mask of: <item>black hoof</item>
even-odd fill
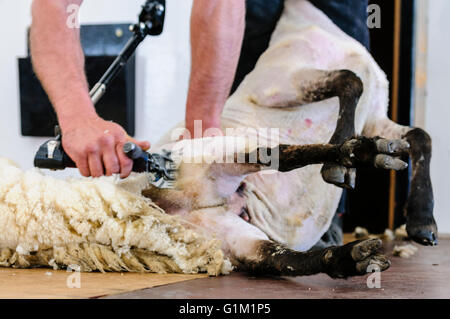
[[[423,230],[416,233],[418,234],[413,235],[409,235],[411,239],[417,243],[418,243],[425,246],[434,246],[438,245],[438,241],[437,237],[435,233],[430,231]]]
[[[360,136],[359,137],[347,140],[340,147],[340,156],[339,163],[344,166],[356,168],[365,166],[366,167],[374,167],[384,169],[402,170],[408,167],[408,164],[403,161],[398,157],[407,152],[410,146],[408,142],[401,140],[389,140],[378,138],[368,138]]]
[[[328,249],[324,255],[325,262],[328,268],[326,272],[331,278],[346,278],[352,276],[357,276],[364,275],[373,270],[370,269],[375,269],[378,271],[386,271],[390,266],[390,262],[386,256],[378,253],[378,251],[382,246],[382,241],[379,239],[371,239],[367,240],[352,242],[340,247],[335,247]]]
[[[427,246],[434,246],[438,245],[437,231],[437,227],[435,225],[425,226],[409,226],[408,223],[406,229],[409,237],[414,241],[422,245]]]
[[[355,187],[356,173],[356,169],[352,168],[348,168],[340,165],[324,164],[321,171],[322,176],[325,182],[335,185],[341,188],[354,189]]]

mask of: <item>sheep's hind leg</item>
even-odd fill
[[[258,88],[258,93],[251,96],[253,102],[259,105],[269,107],[280,107],[297,106],[320,101],[334,97],[338,97],[340,102],[339,113],[336,129],[328,144],[340,144],[349,138],[355,136],[355,110],[363,91],[363,84],[359,77],[353,72],[348,70],[324,71],[313,69],[303,69],[294,73],[289,79],[289,84],[284,83],[283,94],[269,90]],[[355,184],[356,171],[357,170],[332,163],[326,163],[323,167],[321,172],[325,181],[340,187],[354,188]]]
[[[437,234],[437,226],[433,216],[434,201],[430,173],[431,149],[431,139],[427,133],[421,129],[417,128],[411,130],[405,135],[405,139],[411,144],[411,149],[409,153],[412,164],[412,177],[410,190],[406,204],[404,209],[407,221],[406,228],[409,235],[414,241],[424,245],[437,245],[438,241]]]
[[[438,237],[437,226],[433,214],[434,203],[432,185],[430,175],[430,164],[432,152],[432,142],[430,136],[423,130],[419,128],[412,128],[399,125],[386,118],[375,120],[367,125],[364,131],[364,135],[369,136],[381,136],[387,138],[401,138],[408,142],[411,146],[408,153],[412,163],[412,176],[410,188],[407,201],[404,208],[406,219],[406,229],[411,239],[423,245],[437,245],[438,241]]]
[[[345,278],[350,276],[363,275],[372,270],[381,271],[388,269],[391,264],[386,257],[378,252],[382,244],[380,239],[353,242],[343,246],[335,246],[311,252],[303,252],[295,251],[271,240],[259,229],[253,225],[244,221],[238,216],[229,212],[223,207],[209,208],[193,211],[183,217],[193,225],[199,226],[202,230],[215,234],[216,238],[221,239],[224,251],[228,253],[234,265],[240,270],[249,272],[256,275],[298,276],[325,273],[334,278]]]
[[[363,83],[357,75],[350,71],[344,70],[340,71],[336,71],[334,75],[328,81],[326,89],[332,94],[339,97],[340,104],[339,113],[336,129],[329,143],[332,144],[338,144],[342,143],[347,139],[355,135],[355,111],[360,98],[363,92]],[[322,168],[321,172],[323,179],[327,182],[338,186],[352,189],[355,187],[356,169],[328,163],[326,163]]]

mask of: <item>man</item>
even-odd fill
[[[147,141],[136,141],[130,138],[120,125],[101,119],[97,114],[89,96],[88,86],[84,72],[84,57],[80,42],[79,29],[67,27],[67,7],[72,4],[81,5],[84,0],[34,0],[32,5],[31,52],[34,69],[53,105],[62,131],[64,149],[74,161],[83,176],[97,177],[119,173],[123,179],[130,174],[133,162],[122,153],[122,145],[131,139],[146,150],[151,146]],[[186,127],[193,137],[195,120],[201,120],[203,129],[220,128],[220,116],[230,92],[234,91],[242,80],[253,68],[257,60],[267,47],[272,33],[283,9],[284,0],[194,0],[191,18],[191,47],[192,65],[186,109]],[[345,31],[353,36],[361,34],[359,41],[364,42],[368,39],[361,21],[366,15],[367,0],[316,0],[312,2],[330,16]]]

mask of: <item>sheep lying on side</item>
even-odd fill
[[[252,187],[242,183],[246,177],[256,173],[277,174],[265,159],[268,153],[279,172],[289,172],[312,164],[336,163],[349,167],[375,166],[384,169],[402,169],[408,165],[396,157],[410,146],[405,142],[357,137],[341,144],[291,145],[281,144],[273,148],[261,147],[255,148],[250,139],[237,137],[216,137],[196,140],[185,140],[169,145],[177,168],[177,176],[174,189],[160,189],[149,183],[147,174],[136,175],[121,181],[111,178],[61,180],[44,175],[37,170],[24,172],[5,159],[0,159],[0,264],[4,266],[23,267],[44,266],[63,267],[75,265],[85,271],[181,272],[185,273],[206,272],[211,275],[226,274],[232,269],[231,264],[251,273],[299,276],[324,272],[336,279],[365,274],[368,266],[375,265],[382,271],[389,267],[389,261],[377,251],[382,243],[378,240],[357,241],[340,247],[335,246],[312,252],[293,251],[286,246],[270,240],[262,231],[240,217],[243,207],[257,207],[263,197],[246,196]]]
[[[101,271],[166,272],[178,272],[189,273],[206,272],[211,275],[226,274],[231,270],[231,263],[224,257],[219,240],[209,238],[185,227],[179,219],[166,214],[150,200],[140,195],[142,189],[147,186],[147,177],[143,174],[137,174],[122,182],[113,178],[61,180],[46,176],[36,170],[23,172],[9,160],[0,158],[0,266],[26,268],[36,266],[52,266],[56,268],[77,265],[81,267],[81,271]]]

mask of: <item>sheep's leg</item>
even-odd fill
[[[388,140],[380,138],[369,138],[361,136],[349,140],[339,145],[326,144],[292,145],[281,144],[273,148],[260,147],[250,152],[242,153],[234,153],[234,161],[225,163],[215,163],[209,166],[209,176],[214,176],[214,185],[229,185],[226,189],[235,191],[246,176],[264,170],[277,170],[281,172],[286,172],[315,164],[329,164],[346,168],[369,167],[373,168],[401,170],[409,166],[398,157],[408,151],[409,145],[405,140]],[[221,194],[227,193],[222,190]]]
[[[238,269],[256,274],[263,275],[298,276],[325,273],[334,278],[342,278],[366,274],[370,270],[369,266],[373,265],[372,270],[383,271],[390,267],[390,263],[385,256],[376,253],[381,246],[381,240],[374,240],[358,241],[339,247],[335,246],[312,252],[298,252],[270,240],[261,230],[237,216],[227,211],[222,207],[216,208],[209,208],[193,211],[183,217],[193,224],[197,225],[203,230],[213,234],[222,240],[223,249],[230,257],[233,263]]]
[[[270,90],[258,90],[263,93],[252,96],[252,100],[259,105],[264,106],[275,106],[279,107],[288,106],[296,106],[324,100],[333,97],[338,97],[340,102],[339,114],[336,129],[329,142],[331,144],[338,144],[342,143],[350,137],[355,136],[355,110],[363,91],[363,83],[357,75],[350,70],[327,71],[304,69],[295,73],[290,79],[291,83],[295,83],[295,87],[285,87],[283,94],[278,93],[272,94]],[[323,167],[321,172],[324,179],[327,182],[341,187],[354,188],[356,173],[355,168],[349,168],[331,163],[327,163]]]
[[[325,273],[334,278],[346,278],[352,276],[363,275],[373,271],[383,271],[389,268],[390,263],[387,257],[376,252],[381,248],[382,244],[381,240],[377,239],[353,242],[342,246],[334,246],[319,250],[306,252],[301,252],[295,251],[276,243],[269,241],[260,241],[257,253],[258,258],[254,260],[243,259],[239,260],[239,268],[253,274],[287,276],[296,276],[311,275],[321,273]]]
[[[434,203],[432,185],[430,175],[431,150],[432,144],[430,136],[419,127],[408,132],[404,137],[412,146],[409,153],[412,164],[412,177],[410,190],[405,207],[405,212],[407,220],[407,231],[413,240],[424,245],[437,245],[438,241],[437,236],[437,226],[433,216]]]
[[[399,125],[386,118],[369,123],[366,127],[363,133],[367,136],[373,136],[378,135],[387,138],[402,138],[410,144],[409,154],[412,164],[412,176],[410,189],[407,201],[404,209],[407,221],[407,231],[409,236],[415,241],[423,245],[437,245],[437,227],[433,215],[434,203],[432,185],[430,175],[430,164],[432,152],[432,142],[430,136],[423,130],[419,128],[412,128]]]
[[[406,141],[398,140],[389,140],[378,138],[368,138],[360,136],[349,140],[339,145],[325,144],[299,145],[285,145],[283,144],[271,149],[259,148],[250,153],[245,154],[247,163],[255,162],[263,167],[275,168],[274,160],[277,161],[277,170],[281,172],[285,172],[289,171],[313,164],[330,164],[347,168],[370,167],[385,169],[403,170],[408,165],[397,157],[408,151],[409,145]]]
[[[197,195],[193,198],[187,199],[185,189],[160,190],[154,187],[147,192],[142,193],[149,197],[164,209],[171,210],[173,206],[177,206],[177,202],[181,203],[180,207],[188,201],[192,208],[216,206],[227,201],[238,190],[241,183],[247,175],[265,170],[277,170],[281,172],[286,172],[314,164],[331,164],[347,168],[372,167],[400,170],[406,168],[407,164],[399,159],[398,155],[407,151],[409,144],[401,140],[388,140],[377,138],[368,138],[360,136],[349,140],[339,145],[323,144],[299,145],[288,145],[284,144],[271,148],[261,147],[249,152],[234,152],[226,155],[226,162],[217,162],[204,166],[207,171],[203,173],[205,178],[197,180],[197,186],[190,179],[188,183],[191,189],[202,189],[207,188],[209,192],[205,192],[206,196]],[[210,192],[214,192],[219,195],[219,199],[213,201],[209,196]],[[183,174],[179,176],[178,185],[186,184],[181,180],[189,174]],[[199,165],[184,163],[183,172],[191,171],[187,165]]]

